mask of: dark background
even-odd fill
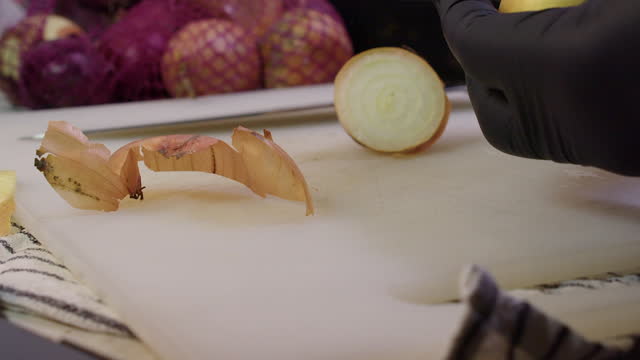
[[[357,53],[370,48],[385,46],[408,46],[421,56],[426,59],[447,85],[459,85],[464,84],[464,74],[459,65],[449,50],[442,34],[438,13],[430,0],[330,0],[343,17]]]

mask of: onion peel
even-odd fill
[[[108,167],[108,160],[111,154],[109,150],[102,144],[96,144],[89,142],[88,138],[78,129],[63,121],[50,121],[46,132],[40,147],[36,152],[35,166],[43,173],[46,179],[59,195],[75,207],[82,209],[96,209],[110,211],[118,209],[118,201],[125,197],[128,193],[127,189],[119,177]]]
[[[314,214],[312,199],[304,176],[291,157],[273,141],[271,133],[266,129],[263,136],[244,127],[237,127],[232,134],[233,147],[218,139],[199,135],[171,135],[155,137],[134,141],[120,148],[112,154],[103,144],[91,143],[80,130],[63,121],[52,121],[36,154],[35,164],[58,194],[72,206],[77,208],[110,211],[118,210],[119,202],[127,195],[135,199],[143,199],[143,187],[138,163],[142,161],[150,169],[157,172],[172,171],[196,171],[216,174],[236,181],[246,186],[259,196],[264,197],[269,194],[289,200],[306,201],[306,215]]]
[[[150,169],[157,172],[170,171],[196,171],[217,174],[239,182],[248,186],[249,182],[248,173],[238,153],[227,144],[217,139],[205,136],[193,135],[169,135],[135,141],[122,147],[115,152],[109,161],[111,169],[120,175],[122,179],[127,179],[127,185],[131,194],[141,194],[141,184],[139,172],[136,172],[137,166],[133,162],[142,161]]]
[[[251,182],[248,186],[258,193],[264,193],[290,200],[305,201],[307,206],[307,216],[314,213],[313,204],[309,189],[304,177],[292,158],[279,146],[273,140],[272,134],[268,130],[264,130],[264,135],[243,127],[237,127],[234,131],[232,137],[232,144],[239,152],[248,171]]]

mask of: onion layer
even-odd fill
[[[248,187],[259,196],[264,197],[269,194],[286,199],[306,202],[308,216],[314,212],[310,193],[304,176],[290,156],[272,140],[271,134],[265,129],[264,136],[243,127],[235,128],[232,138],[234,148],[222,141],[211,137],[196,135],[172,135],[156,137],[135,141],[120,148],[112,155],[104,145],[91,143],[80,130],[63,121],[51,121],[40,148],[36,153],[35,165],[44,175],[49,184],[72,206],[77,208],[110,211],[117,211],[120,201],[126,196],[136,199],[143,199],[143,188],[138,164],[141,160],[152,171],[197,171],[215,174],[232,179]]]

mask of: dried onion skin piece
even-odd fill
[[[259,196],[264,197],[269,194],[286,199],[307,202],[307,216],[314,213],[311,196],[304,176],[291,157],[274,142],[270,132],[265,129],[264,136],[243,127],[236,128],[232,137],[234,148],[219,139],[197,135],[169,135],[134,141],[120,148],[112,155],[104,145],[90,142],[80,130],[65,122],[50,122],[41,146],[38,150],[35,165],[44,175],[49,184],[71,205],[76,208],[109,211],[118,210],[119,201],[127,195],[134,199],[143,198],[143,187],[138,163],[142,161],[151,171],[196,171],[216,174],[236,181],[248,187]]]
[[[143,161],[148,168],[156,172],[169,171],[194,171],[217,174],[239,182],[245,185],[249,184],[248,173],[237,151],[222,141],[211,137],[195,135],[168,135],[136,141],[126,145],[116,151],[109,161],[110,167],[126,181],[130,192],[134,194],[142,190],[139,172],[133,176],[126,173],[134,173],[133,169],[133,160]]]
[[[128,191],[118,176],[108,166],[110,151],[102,144],[91,143],[85,135],[78,129],[63,121],[51,121],[43,139],[41,146],[36,152],[35,167],[43,173],[46,179],[59,195],[74,207],[82,209],[90,209],[108,211],[117,210],[119,201],[127,195]]]
[[[314,215],[314,208],[308,185],[302,173],[292,158],[279,146],[273,140],[271,133],[265,129],[263,135],[243,127],[239,127],[234,130],[232,137],[233,146],[239,151],[246,166],[249,171],[251,182],[250,186],[255,192],[270,194],[285,199],[299,201],[305,201],[307,206],[306,215]]]

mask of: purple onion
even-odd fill
[[[188,1],[160,0],[145,0],[132,8],[117,22],[104,33],[100,41],[99,49],[106,59],[114,65],[115,96],[117,101],[131,101],[164,98],[169,96],[162,80],[160,62],[169,40],[174,33],[185,24],[203,14],[196,12],[191,12],[187,5]]]
[[[17,105],[22,105],[18,92],[18,83],[20,75],[20,66],[22,62],[22,57],[24,53],[43,41],[50,40],[54,40],[82,32],[82,30],[76,25],[63,18],[44,14],[25,17],[19,23],[5,31],[0,38],[0,77],[0,89],[5,92],[11,102]],[[49,29],[49,33],[45,35],[45,30],[50,21],[57,23],[53,30]]]
[[[93,46],[86,36],[76,36],[40,43],[25,53],[20,71],[19,89],[22,102],[30,108],[52,108],[106,103],[110,100],[111,92],[106,81],[113,70],[103,57]]]

